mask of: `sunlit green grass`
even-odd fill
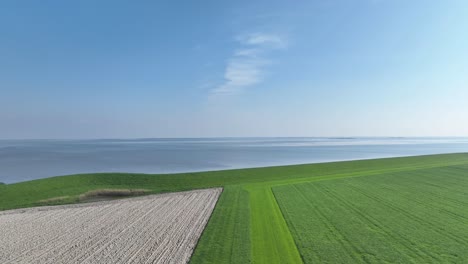
[[[468,170],[468,154],[448,154],[414,157],[368,160],[233,170],[165,175],[131,174],[108,173],[104,174],[88,174],[57,177],[7,185],[0,187],[0,210],[40,205],[39,201],[51,198],[66,196],[67,200],[61,200],[57,203],[67,203],[76,202],[79,195],[91,190],[102,189],[147,189],[154,193],[178,191],[215,187],[225,188],[193,254],[192,263],[300,263],[304,260],[308,262],[314,260],[315,249],[310,248],[307,243],[316,243],[316,239],[309,226],[314,224],[303,220],[310,216],[308,212],[303,212],[307,217],[300,217],[295,210],[300,205],[313,211],[315,205],[310,205],[310,200],[321,205],[322,210],[329,213],[343,201],[353,203],[354,196],[341,197],[344,193],[329,197],[322,193],[328,190],[334,191],[334,183],[353,181],[366,183],[365,188],[370,190],[375,189],[373,196],[384,192],[376,180],[383,177],[390,182],[406,179],[406,185],[412,181],[405,178],[417,174],[420,180],[426,180],[430,183],[434,179],[423,175],[435,177],[443,176],[447,167],[456,168],[461,171],[459,177]],[[365,260],[374,261],[376,252],[383,250],[391,251],[395,249],[388,245],[384,248],[378,245],[370,246],[368,251],[356,250],[351,244],[342,248],[331,243],[329,248],[325,242],[318,249],[327,250],[331,260],[340,262]],[[362,209],[342,216],[351,220],[373,212]],[[313,189],[315,197],[305,196],[309,187]],[[356,236],[362,245],[366,245],[367,238]],[[316,190],[308,184],[319,184],[321,190]],[[358,227],[350,227],[353,232],[363,231]],[[411,228],[403,222],[399,222],[402,228]],[[358,253],[341,254],[340,250]],[[291,210],[296,216],[292,217],[287,214]],[[396,200],[406,196],[396,195]],[[420,260],[415,256],[411,255],[413,260]],[[305,235],[298,236],[303,230]],[[434,196],[428,200],[434,202]],[[280,199],[280,208],[276,199]],[[325,226],[331,230],[335,227]],[[413,249],[417,252],[424,249]],[[422,246],[416,244],[412,247]],[[408,259],[401,257],[402,261]]]
[[[222,196],[219,199],[215,209],[211,217],[210,223],[206,228],[202,237],[199,242],[191,260],[192,263],[239,263],[239,264],[251,262],[251,238],[250,213],[251,213],[249,193],[240,186],[229,186],[224,188]]]
[[[468,259],[468,179],[468,166],[451,166],[404,172],[389,173],[368,177],[354,178],[314,182],[274,187],[273,190],[305,263],[466,263]]]
[[[219,171],[208,172],[154,175],[148,174],[108,173],[86,174],[54,177],[6,185],[0,191],[0,210],[36,206],[38,201],[50,198],[65,196],[73,197],[91,190],[100,189],[150,189],[154,193],[167,192],[234,185],[244,185],[253,183],[270,185],[275,184],[285,184],[310,181],[312,179],[322,178],[324,179],[377,174],[389,171],[396,171],[461,164],[468,163],[468,154],[448,154],[446,155],[436,155],[402,158],[382,159],[299,165]]]

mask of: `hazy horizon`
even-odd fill
[[[96,140],[148,140],[155,139],[168,140],[172,139],[176,140],[181,139],[288,139],[286,138],[295,139],[308,139],[353,139],[464,139],[468,138],[468,136],[204,136],[206,137],[200,136],[202,137],[108,137],[98,138],[100,137],[92,138],[94,137],[86,138],[19,138],[0,138],[0,140],[6,141],[39,140],[56,140],[60,141],[61,140],[65,141],[70,140],[70,141],[79,140],[89,141]]]
[[[355,138],[316,138],[305,137],[269,138],[256,138],[197,138],[147,139],[37,140],[0,140],[0,182],[9,183],[54,176],[81,173],[114,172],[155,173],[172,173],[287,165],[363,159],[410,156],[449,153],[468,153],[468,138],[387,138],[377,137]]]

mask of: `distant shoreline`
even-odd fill
[[[307,138],[286,137],[282,138],[229,138],[165,139],[73,140],[0,140],[0,182],[13,183],[62,175],[90,173],[115,173],[119,172],[157,174],[173,174],[277,166],[360,160],[380,158],[401,157],[435,154],[468,152],[468,138],[384,138],[378,137],[356,138],[317,138]]]

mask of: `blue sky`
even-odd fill
[[[0,2],[0,138],[104,138],[248,136],[468,136],[468,2],[463,0],[433,1],[374,0],[280,1],[60,1],[7,1]]]

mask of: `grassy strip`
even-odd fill
[[[301,259],[285,221],[270,188],[267,186],[265,187],[247,187],[250,193],[251,213],[251,217],[252,229],[251,227],[253,263],[302,263]]]
[[[231,186],[225,188],[210,219],[209,225],[205,229],[198,243],[190,262],[195,264],[198,263],[237,263],[241,264],[246,263],[251,263],[250,220],[249,216],[251,211],[249,199],[249,193],[240,186]]]
[[[300,257],[288,228],[274,197],[269,187],[248,186],[230,186],[225,189],[212,216],[208,225],[203,234],[191,259],[191,263],[301,263]]]
[[[461,263],[468,259],[466,248],[468,244],[468,196],[465,191],[468,186],[465,166],[452,166],[414,171],[383,174],[371,177],[354,178],[279,186],[272,188],[305,263],[429,263],[434,262]]]

